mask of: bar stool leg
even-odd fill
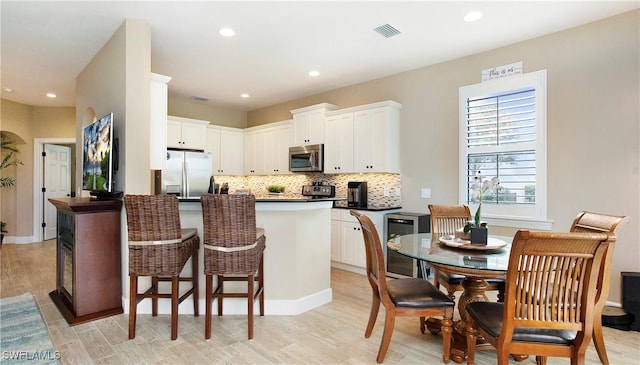
[[[199,280],[198,275],[199,277],[198,264],[198,252],[196,249],[192,257],[192,282],[193,290],[192,297],[194,304],[194,316],[197,317],[199,316]]]
[[[171,279],[172,284],[171,293],[171,340],[177,340],[178,315],[179,293],[179,275],[174,275]]]
[[[211,331],[212,309],[212,285],[213,277],[209,273],[206,277],[206,290],[205,297],[206,295],[205,314],[205,339],[210,339],[211,335]]]
[[[130,275],[130,284],[129,307],[129,339],[135,339],[136,319],[137,297],[137,276],[133,275]]]
[[[254,314],[253,316],[254,294],[254,273],[247,276],[248,289],[247,287],[248,316],[248,339],[253,339],[253,320]]]

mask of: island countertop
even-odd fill
[[[339,197],[325,198],[316,198],[307,196],[297,195],[256,195],[256,202],[271,202],[294,203],[325,202],[346,201],[346,198]],[[200,198],[179,198],[180,203],[187,202],[200,202]]]

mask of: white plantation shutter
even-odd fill
[[[479,172],[484,179],[498,178],[500,182],[499,189],[484,194],[482,198],[483,208],[483,218],[492,218],[506,220],[515,219],[519,222],[512,225],[524,228],[541,228],[541,225],[524,225],[521,220],[546,221],[546,71],[538,72],[496,80],[460,88],[460,203],[472,205],[479,204],[471,189]],[[501,221],[500,225],[513,226]]]

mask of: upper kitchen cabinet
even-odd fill
[[[168,83],[172,77],[151,73],[151,79],[150,100],[151,104],[150,115],[150,168],[154,170],[161,170],[165,168],[166,162],[167,134],[168,87]]]
[[[210,125],[207,129],[207,134],[205,152],[210,152],[212,156],[214,174],[223,175],[244,175],[243,167],[244,161],[243,157],[244,153],[244,134],[242,129]]]
[[[198,120],[172,116],[168,116],[167,121],[167,148],[174,148],[204,151],[206,146],[207,130],[208,121]]]
[[[399,145],[400,131],[400,114],[401,104],[393,101],[381,102],[327,112],[327,122],[326,126],[324,173],[400,173]]]
[[[244,131],[244,171],[245,175],[257,175],[264,174],[265,169],[264,158],[264,133],[263,129],[257,128],[251,128]]]
[[[367,105],[364,109],[354,111],[353,118],[354,152],[354,172],[400,173],[400,112],[401,104],[391,101]]]
[[[263,130],[264,146],[264,172],[267,174],[290,174],[289,167],[289,148],[292,144],[293,138],[293,129],[292,120],[271,124],[272,126]]]
[[[337,107],[333,104],[324,103],[293,110],[290,111],[293,115],[294,135],[293,145],[296,146],[319,144],[324,143],[325,134],[326,114],[328,111],[335,110]]]
[[[327,117],[326,126],[324,156],[324,174],[343,173],[350,173],[354,172],[354,144],[353,113],[347,113],[335,114],[329,113]]]

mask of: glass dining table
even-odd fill
[[[485,293],[487,286],[486,279],[505,278],[508,265],[511,243],[506,237],[502,238],[489,235],[489,241],[487,245],[471,244],[458,240],[451,236],[438,236],[427,233],[421,233],[398,236],[387,241],[387,247],[403,255],[416,259],[422,264],[426,264],[440,271],[465,276],[462,285],[464,290],[458,301],[458,311],[461,319],[455,324],[454,339],[451,352],[451,358],[458,363],[465,361],[466,357],[466,348],[465,325],[468,319],[466,308],[467,303],[489,300]],[[430,317],[427,321],[427,329],[433,333],[440,332],[439,320]],[[476,347],[483,347],[483,343],[479,342]]]

